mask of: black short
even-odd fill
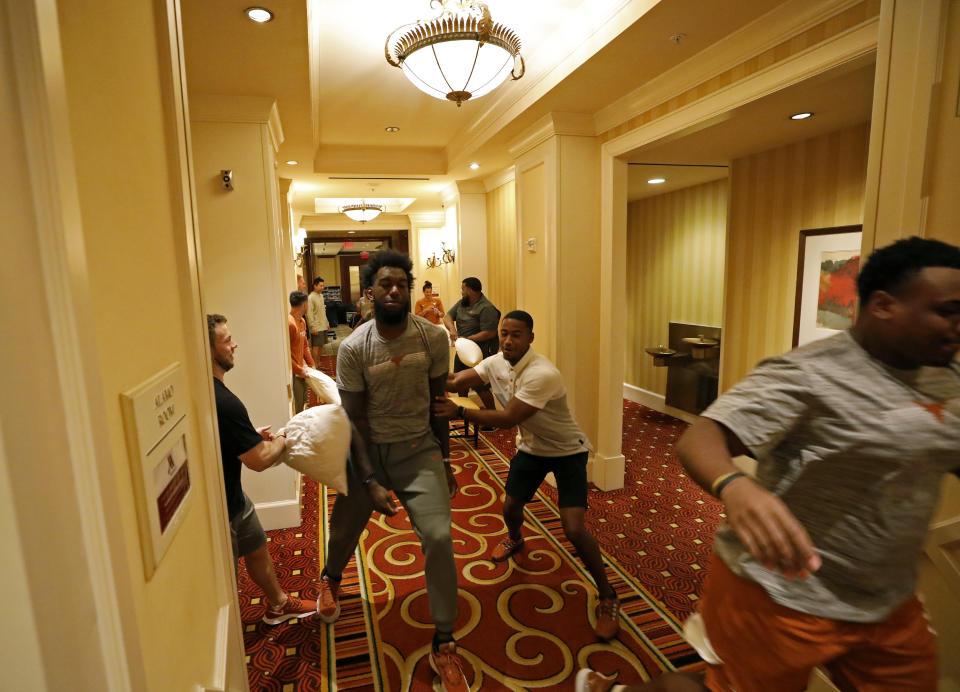
[[[586,471],[588,452],[584,451],[571,455],[559,457],[536,456],[519,450],[511,461],[506,487],[507,495],[524,503],[531,500],[549,472],[554,472],[559,498],[558,503],[559,507],[587,507],[587,475]]]
[[[456,354],[454,364],[454,373],[462,371],[470,368],[460,360],[458,355]],[[472,388],[478,392],[488,390],[492,387],[489,383],[482,383]]]

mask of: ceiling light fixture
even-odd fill
[[[802,112],[791,115],[790,118],[792,120],[801,120],[806,119],[812,116],[814,114],[811,112]]]
[[[400,128],[396,126],[387,126],[386,128],[385,126],[385,131],[389,133],[393,133],[398,132]]]
[[[371,203],[362,200],[358,203],[345,205],[340,208],[340,212],[344,214],[353,220],[364,223],[375,218],[384,211],[384,205]]]
[[[525,74],[525,64],[520,52],[521,44],[518,36],[509,28],[493,21],[486,3],[475,0],[430,0],[430,7],[441,7],[441,12],[437,17],[403,25],[394,30],[385,41],[385,58],[391,66],[398,67],[417,88],[431,96],[456,102],[458,107],[467,100],[485,95],[501,84],[509,74],[515,81]]]
[[[480,166],[479,163],[474,162],[469,165],[469,168],[475,170],[479,169]]]
[[[285,161],[286,166],[287,165],[298,165],[299,163],[299,161],[295,160],[289,160]]]
[[[251,20],[258,23],[265,23],[271,21],[274,16],[271,11],[261,7],[250,7],[244,10],[244,11]]]
[[[665,178],[659,177],[661,178],[652,178],[647,180],[648,184],[661,184],[667,181],[666,180]]]

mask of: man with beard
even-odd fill
[[[482,292],[482,283],[477,277],[468,277],[463,280],[461,287],[462,300],[457,303],[444,315],[443,320],[450,335],[451,345],[460,337],[474,341],[479,345],[484,358],[494,355],[499,350],[498,328],[500,317],[500,311],[487,298]],[[480,382],[473,387],[486,409],[494,410],[495,406],[489,383]],[[458,373],[469,368],[457,355],[454,362],[454,372]],[[470,387],[458,390],[459,396],[467,396]]]
[[[699,647],[711,665],[702,681],[670,674],[627,690],[798,692],[805,689],[813,668],[824,665],[840,690],[933,692],[937,687],[937,644],[922,605],[916,596],[917,564],[944,474],[960,472],[960,369],[955,359],[960,346],[960,249],[939,241],[912,237],[873,252],[856,281],[861,311],[851,329],[764,361],[744,380],[720,397],[683,435],[676,446],[677,456],[695,481],[724,503],[726,518],[715,539],[713,559],[697,606],[709,646]],[[578,672],[578,692],[620,692],[621,687],[592,670]],[[757,458],[757,479],[745,477],[731,460],[742,453]]]
[[[266,611],[262,621],[274,625],[295,618],[304,618],[316,612],[316,601],[304,601],[285,593],[278,583],[273,563],[267,547],[267,539],[251,501],[241,487],[241,464],[257,472],[266,470],[277,462],[285,447],[284,435],[271,435],[268,426],[256,429],[252,426],[245,407],[238,397],[227,388],[223,381],[224,375],[234,366],[234,353],[237,347],[227,326],[227,319],[222,314],[207,315],[208,333],[211,352],[216,408],[231,536],[235,564],[242,555],[251,578],[263,591],[266,597]]]
[[[414,284],[410,257],[392,250],[383,250],[372,255],[363,272],[373,301],[374,319],[357,327],[342,343],[338,352],[337,377],[343,405],[367,445],[369,459],[351,457],[348,495],[338,495],[330,519],[330,535],[318,606],[322,620],[329,623],[338,618],[340,581],[345,568],[373,511],[391,515],[396,513],[389,490],[393,491],[406,509],[420,541],[424,556],[424,570],[431,617],[436,629],[429,660],[447,692],[468,690],[452,635],[457,614],[457,575],[451,533],[451,500],[458,488],[449,461],[448,421],[431,416],[430,398],[442,395],[449,370],[449,352],[445,331],[410,312],[410,292]]]

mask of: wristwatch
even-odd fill
[[[375,473],[372,472],[362,481],[363,485],[368,486],[371,482],[376,480],[376,478]]]
[[[464,416],[465,414],[465,407],[461,405],[457,407],[457,417],[465,420]]]

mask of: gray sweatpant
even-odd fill
[[[432,433],[427,433],[423,438],[408,441],[374,445],[368,450],[378,482],[394,492],[408,513],[415,532],[420,539],[425,561],[425,577],[431,617],[438,631],[452,634],[458,611],[457,600],[457,575],[451,533],[451,512],[448,486],[440,448]],[[351,464],[348,485],[348,495],[337,495],[330,521],[330,535],[326,556],[326,568],[329,574],[339,577],[346,566],[373,511],[367,491]]]

